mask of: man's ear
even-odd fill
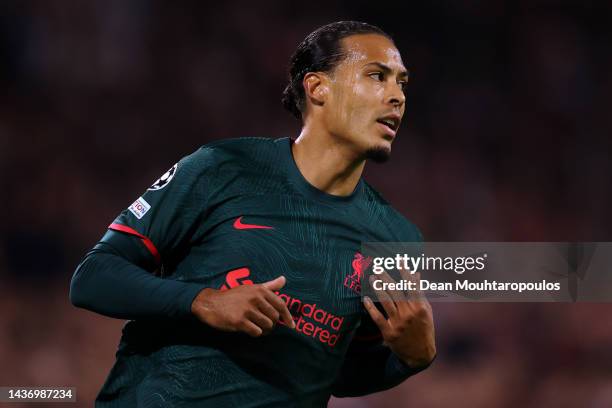
[[[317,72],[309,72],[304,76],[303,83],[306,98],[311,101],[315,105],[322,106],[326,100],[329,92],[329,82],[328,78],[325,74]]]

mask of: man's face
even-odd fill
[[[330,91],[324,107],[323,119],[333,136],[353,146],[356,153],[377,161],[385,161],[391,151],[391,146],[405,109],[405,99],[403,90],[409,78],[398,50],[388,38],[377,34],[361,34],[347,37],[342,40],[342,46],[347,56],[336,67],[330,77]]]

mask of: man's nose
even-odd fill
[[[402,90],[400,85],[399,84],[395,86],[394,85],[393,89],[388,96],[388,100],[387,103],[391,104],[397,107],[401,107],[405,102],[405,96]]]

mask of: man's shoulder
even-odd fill
[[[213,169],[218,170],[221,168],[226,171],[229,168],[243,168],[252,166],[258,163],[265,163],[273,160],[278,151],[278,139],[259,137],[242,137],[236,138],[218,140],[204,145],[194,152],[181,160],[193,167],[202,171]]]
[[[248,165],[256,161],[263,161],[274,158],[278,151],[278,141],[281,139],[277,139],[262,137],[241,137],[214,141],[203,146],[194,153],[198,156],[213,159],[218,164],[227,164],[232,163],[236,165]]]
[[[267,152],[273,153],[277,151],[279,139],[268,138],[264,137],[242,137],[238,138],[224,139],[212,142],[202,146],[198,151],[201,151],[205,154],[213,154],[220,156],[225,156],[233,158],[240,157],[247,158],[257,158],[260,154],[264,154]]]
[[[403,242],[423,241],[423,237],[421,232],[417,226],[392,206],[389,201],[385,199],[381,193],[364,180],[364,184],[365,198],[371,208],[375,208],[379,217],[378,221],[392,231],[397,240]]]
[[[280,139],[265,137],[238,137],[236,138],[230,138],[217,140],[206,144],[201,147],[201,149],[225,149],[236,150],[257,148],[258,149],[273,149]]]

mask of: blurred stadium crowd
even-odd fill
[[[406,114],[390,163],[367,166],[366,177],[397,208],[420,227],[428,241],[611,241],[611,183],[612,3],[550,0],[484,0],[384,3],[311,1],[307,3],[233,1],[224,3],[99,0],[65,1],[21,0],[0,3],[0,158],[2,207],[0,229],[0,385],[62,385],[78,387],[79,406],[90,406],[111,365],[122,322],[74,309],[68,302],[69,279],[82,254],[97,241],[110,221],[179,158],[214,139],[245,136],[297,136],[300,126],[279,104],[289,57],[304,36],[322,24],[342,19],[357,19],[377,24],[394,36],[411,75]],[[438,332],[438,359],[430,369],[389,392],[364,398],[332,401],[332,407],[543,407],[612,407],[612,306],[601,304],[480,304],[433,304]]]

